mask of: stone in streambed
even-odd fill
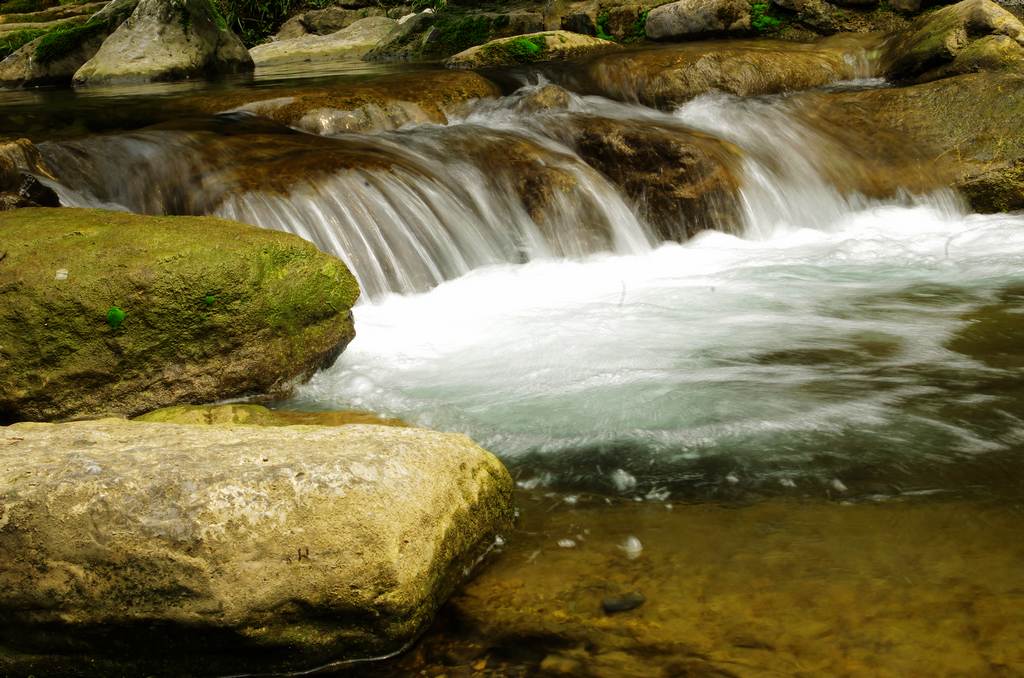
[[[754,96],[810,89],[838,81],[870,75],[858,69],[857,64],[881,43],[881,35],[840,35],[806,44],[769,40],[690,43],[601,55],[587,62],[586,71],[591,87],[605,96],[661,108],[671,108],[706,93],[717,91],[744,96]]]
[[[522,35],[494,40],[478,46],[472,47],[449,58],[445,63],[448,68],[463,69],[473,69],[551,61],[558,61],[579,58],[607,51],[621,49],[618,45],[610,41],[566,31],[552,31]]]
[[[609,615],[633,610],[641,606],[646,602],[646,598],[642,594],[635,592],[631,592],[618,596],[610,596],[602,599],[601,606],[604,613]]]
[[[216,675],[299,670],[340,659],[376,656],[399,649],[428,624],[435,611],[512,519],[511,478],[498,460],[464,436],[410,428],[367,426],[217,427],[102,420],[64,424],[20,424],[0,430],[0,675]]]
[[[106,39],[95,55],[74,74],[74,85],[83,85],[167,81],[251,71],[254,67],[252,59],[239,38],[228,28],[226,22],[210,0],[140,0],[130,17]]]
[[[297,62],[321,62],[347,58],[360,58],[382,40],[398,23],[394,20],[379,15],[358,20],[346,27],[335,32],[323,35],[305,35],[288,39],[278,40],[253,47],[249,52],[256,66],[265,66]]]
[[[678,1],[658,6],[650,11],[645,26],[646,36],[654,40],[666,40],[703,35],[712,35],[733,32],[745,32],[751,29],[750,4],[747,0],[676,0]]]
[[[41,182],[39,177],[52,177],[36,147],[27,139],[19,139],[12,141],[0,143],[0,211],[22,207],[59,206],[59,198],[53,190]]]
[[[103,414],[133,415],[181,402],[207,402],[250,394],[284,394],[319,368],[331,363],[355,334],[350,309],[360,290],[344,264],[295,236],[209,217],[154,217],[96,210],[60,209],[23,209],[0,213],[0,241],[8,254],[0,264],[0,421],[47,420]],[[113,305],[124,310],[127,317],[117,329],[108,326],[106,315]]]

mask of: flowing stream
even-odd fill
[[[1024,284],[1024,216],[971,216],[950,191],[878,202],[838,188],[828,177],[843,169],[844,150],[797,119],[789,99],[706,95],[669,114],[595,97],[570,95],[565,107],[537,114],[522,107],[543,82],[471,110],[446,125],[420,125],[375,135],[350,134],[323,141],[260,124],[241,114],[197,124],[42,145],[58,173],[65,202],[159,213],[211,213],[297,234],[348,260],[365,290],[356,312],[357,337],[335,365],[301,388],[288,407],[366,409],[434,428],[463,431],[510,462],[523,486],[599,491],[662,500],[672,496],[731,496],[745,492],[832,496],[1018,492],[1021,480],[1004,470],[1023,443],[1019,354],[994,352],[1017,313]],[[577,116],[597,116],[701,131],[735,144],[743,153],[735,220],[684,242],[662,242],[637,205],[575,153],[564,131]],[[271,153],[283,143],[300,158],[294,182],[283,191],[231,164],[234,138],[250,150],[264,142]],[[531,211],[529,196],[552,177],[568,177],[570,187]],[[538,187],[523,189],[517,149],[542,170]],[[318,174],[319,161],[339,168]],[[848,87],[879,86],[868,80]]]

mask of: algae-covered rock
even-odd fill
[[[329,61],[344,58],[358,58],[362,56],[384,38],[398,22],[379,15],[358,20],[346,27],[335,32],[324,35],[308,35],[270,42],[254,47],[249,52],[257,66],[264,66],[296,62],[316,62]]]
[[[239,38],[228,29],[226,22],[210,0],[140,0],[129,18],[105,40],[97,53],[74,74],[75,85],[89,85],[113,83],[163,81],[250,71],[254,68],[252,59]]]
[[[0,248],[7,253],[0,263],[0,421],[43,420],[109,413],[133,415],[175,403],[206,402],[249,394],[289,392],[292,384],[332,361],[354,335],[350,308],[358,296],[358,286],[344,264],[297,237],[213,218],[151,217],[95,210],[26,209],[0,213]]]
[[[448,68],[471,69],[573,59],[600,53],[605,51],[619,49],[618,45],[610,41],[566,31],[550,31],[499,39],[466,50],[451,57],[445,64]]]
[[[17,424],[0,432],[0,675],[220,675],[304,669],[335,660],[381,655],[401,648],[428,624],[435,611],[511,521],[511,478],[498,460],[464,436],[410,428],[373,426],[313,427],[190,426],[105,420],[64,424]]]
[[[1003,62],[1007,55],[1016,64],[1024,55],[1024,25],[1017,17],[989,0],[964,0],[958,3],[921,16],[905,29],[892,35],[884,45],[882,57],[886,74],[896,80],[911,80],[922,82],[958,72],[966,72],[977,68],[953,67],[951,72],[944,72],[960,53],[984,36],[1004,36],[1009,39],[998,44],[988,41],[964,59],[979,64],[977,52],[984,50],[989,54],[982,59],[993,66]],[[992,58],[993,50],[1003,55]]]
[[[136,421],[152,423],[166,423],[200,425],[227,425],[272,426],[307,425],[336,426],[356,424],[368,424],[388,426],[407,426],[405,422],[398,419],[380,417],[368,412],[352,411],[306,411],[271,409],[257,404],[225,404],[221,405],[181,405],[162,408],[137,417]]]

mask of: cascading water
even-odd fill
[[[1024,440],[1019,382],[1021,365],[992,356],[989,336],[975,332],[1015,313],[1024,283],[1024,216],[969,216],[952,192],[869,200],[858,189],[859,161],[849,149],[800,120],[798,100],[703,96],[670,113],[594,97],[566,95],[563,105],[538,111],[527,104],[536,84],[498,101],[483,102],[446,126],[426,125],[380,134],[321,139],[264,129],[264,142],[205,129],[167,129],[43,146],[71,204],[107,204],[148,212],[208,212],[298,234],[347,259],[367,293],[356,311],[358,335],[336,364],[298,391],[293,407],[367,409],[432,427],[464,431],[508,460],[524,483],[664,496],[732,492],[890,494],[973,489],[1000,493],[1014,476],[999,473]],[[740,148],[735,217],[687,242],[661,244],[641,206],[575,152],[571,130],[583,119],[619,120],[690,136],[696,129]],[[146,183],[107,181],[105,189],[88,177],[142,175]],[[269,164],[288,176],[274,177],[250,169]],[[237,117],[217,124],[250,124]],[[296,165],[280,160],[294,150]]]

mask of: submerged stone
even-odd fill
[[[0,421],[43,420],[102,414],[137,414],[178,402],[200,402],[260,393],[288,393],[294,384],[333,360],[354,335],[350,309],[360,291],[344,264],[297,237],[215,218],[153,217],[95,210],[24,209],[0,213],[0,230],[7,255],[0,265]],[[108,326],[109,312],[114,304],[128,316],[119,327]],[[212,291],[220,302],[210,307],[202,299]],[[54,274],[64,269],[65,281]]]
[[[97,675],[215,675],[307,669],[330,661],[378,656],[400,649],[428,624],[435,611],[512,521],[511,478],[498,460],[464,436],[409,428],[372,426],[259,428],[174,425],[107,420],[64,424],[20,424],[0,430],[0,674]]]
[[[604,598],[601,603],[602,610],[607,614],[613,614],[632,610],[638,608],[646,602],[646,598],[641,594],[636,592],[632,592],[619,596],[613,596]]]

